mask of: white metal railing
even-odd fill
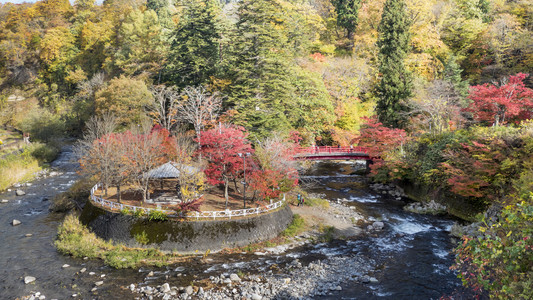
[[[193,218],[199,219],[202,218],[210,218],[214,219],[221,218],[243,217],[246,216],[257,215],[271,211],[281,207],[285,201],[285,193],[282,200],[265,206],[236,210],[211,211],[191,212],[186,214],[180,213],[179,214],[175,211],[171,210],[166,210],[155,208],[149,208],[123,204],[101,198],[94,195],[100,184],[97,184],[91,188],[91,192],[90,199],[95,203],[105,208],[121,210],[126,208],[129,210],[134,212],[142,210],[146,214],[150,213],[150,211],[160,211],[172,217]]]

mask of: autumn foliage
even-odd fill
[[[202,158],[207,160],[207,166],[204,171],[207,177],[209,183],[214,185],[223,184],[225,188],[225,193],[226,203],[229,197],[228,192],[228,186],[230,181],[238,176],[243,169],[244,160],[238,154],[244,155],[248,153],[252,154],[254,152],[249,141],[247,139],[248,135],[242,127],[234,126],[221,126],[202,132],[202,144],[198,151]]]
[[[530,119],[533,115],[533,90],[525,86],[524,81],[528,74],[519,73],[510,77],[499,85],[493,84],[488,84],[471,86],[469,98],[472,102],[466,110],[471,113],[476,121],[483,122],[496,125],[505,124],[509,122],[516,122],[523,120]]]
[[[366,123],[363,126],[359,140],[359,146],[366,147],[368,150],[370,156],[385,159],[403,145],[404,145],[408,138],[407,134],[403,129],[391,128],[385,126],[375,118],[365,118]]]

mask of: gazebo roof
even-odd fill
[[[172,162],[168,162],[144,174],[144,176],[150,178],[154,179],[177,178],[180,176],[180,168],[188,173],[194,173],[199,171],[199,169],[195,167],[187,165],[183,165]]]

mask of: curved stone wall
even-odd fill
[[[225,248],[244,246],[253,243],[267,240],[275,237],[289,225],[292,220],[292,212],[287,205],[276,211],[254,217],[239,219],[208,221],[149,221],[145,218],[139,218],[134,216],[111,212],[98,207],[88,201],[84,208],[80,217],[81,222],[86,225],[98,236],[104,239],[119,242],[132,247],[151,247],[169,251],[171,250],[188,253],[197,251],[218,250]]]

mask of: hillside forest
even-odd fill
[[[372,181],[401,183],[418,200],[426,202],[428,195],[447,205],[449,213],[477,224],[479,230],[466,234],[458,247],[456,268],[465,285],[482,295],[498,298],[530,299],[533,293],[533,238],[533,122],[533,79],[529,74],[533,69],[533,3],[528,0],[240,0],[105,0],[101,5],[92,0],[48,0],[22,4],[0,4],[0,125],[6,127],[0,133],[7,135],[29,134],[32,144],[26,153],[10,155],[1,152],[0,171],[35,170],[40,162],[53,159],[59,141],[69,137],[80,138],[95,115],[103,120],[113,115],[118,133],[154,125],[169,135],[187,135],[201,146],[202,134],[211,143],[216,127],[239,131],[250,152],[260,150],[268,139],[276,136],[303,146],[366,146],[375,159],[371,169]],[[24,177],[9,182],[0,181],[0,190]],[[208,113],[198,118],[192,108]]]

